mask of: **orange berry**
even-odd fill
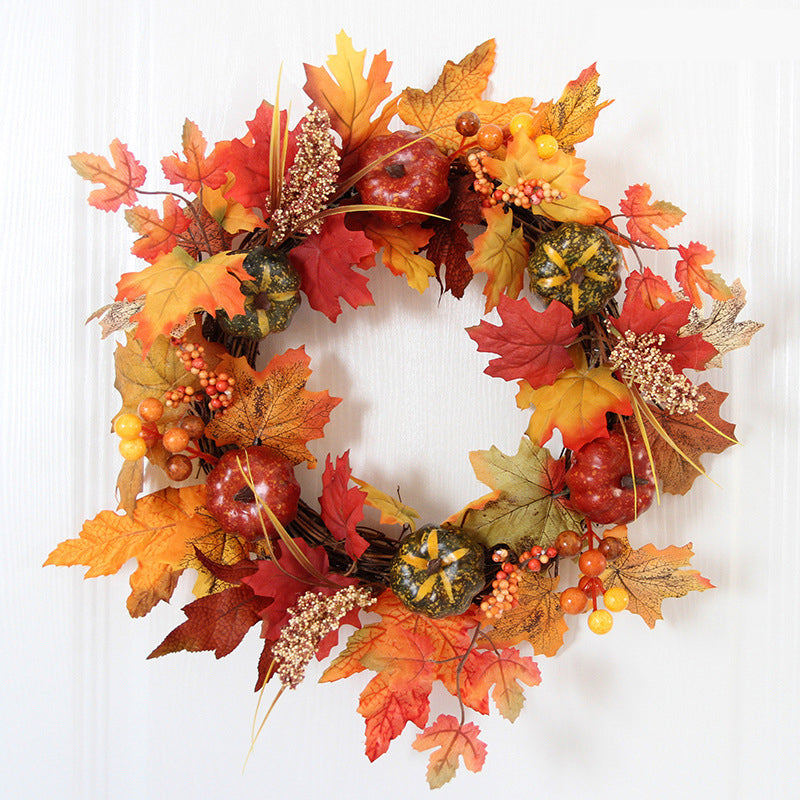
[[[178,453],[185,449],[189,443],[190,439],[190,435],[185,429],[178,427],[166,429],[162,437],[162,443],[165,449],[171,453]]]
[[[537,151],[538,156],[542,159],[548,159],[554,155],[559,149],[557,140],[551,134],[540,134],[534,141]]]
[[[477,139],[479,146],[488,151],[493,151],[502,145],[504,139],[502,129],[498,126],[489,122],[488,124],[482,125],[478,132]]]
[[[119,443],[119,452],[125,460],[131,461],[135,461],[143,457],[147,451],[147,443],[140,437],[122,438]]]
[[[147,397],[140,402],[137,411],[139,417],[146,422],[155,422],[159,420],[163,414],[164,406],[160,400],[154,397]]]
[[[577,587],[569,587],[562,592],[560,596],[560,604],[563,611],[568,614],[579,614],[585,609],[587,601],[587,595]]]

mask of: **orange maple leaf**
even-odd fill
[[[130,228],[142,236],[132,246],[131,252],[138,257],[152,263],[161,255],[171,252],[178,245],[178,236],[189,228],[192,221],[172,195],[168,195],[163,202],[163,217],[160,217],[157,211],[143,206],[135,206],[125,211],[125,218]]]
[[[487,750],[485,744],[477,738],[481,730],[473,723],[463,723],[451,715],[440,715],[434,723],[417,736],[412,746],[419,751],[437,748],[430,756],[427,774],[427,780],[431,789],[439,788],[454,777],[461,757],[466,768],[473,772],[477,772],[481,770],[485,760]]]
[[[608,435],[606,425],[606,413],[629,415],[633,413],[627,388],[613,377],[613,371],[607,367],[588,368],[582,351],[572,350],[575,367],[562,372],[552,385],[533,390],[527,382],[521,381],[517,401],[520,409],[531,405],[535,407],[528,429],[529,437],[540,446],[549,440],[555,427],[559,429],[565,446],[574,451],[595,438]]]
[[[136,189],[144,183],[147,170],[137,161],[124,143],[114,138],[109,147],[114,161],[113,168],[105,157],[83,152],[70,156],[70,162],[80,176],[94,183],[102,183],[105,188],[93,190],[89,195],[88,201],[90,205],[105,211],[117,211],[121,205],[134,205],[138,199]]]
[[[146,613],[159,599],[168,599],[185,559],[191,555],[193,541],[206,535],[217,526],[205,512],[205,485],[163,489],[139,499],[132,515],[119,515],[112,511],[102,511],[94,519],[84,522],[79,538],[63,541],[48,557],[44,565],[87,566],[86,578],[115,574],[129,559],[136,558],[139,566],[131,577],[132,593],[127,604],[132,615]]]
[[[627,526],[621,525],[605,533],[620,539],[625,548],[622,554],[612,561],[600,577],[606,590],[619,585],[627,591],[630,598],[627,610],[640,616],[650,628],[654,627],[657,620],[662,619],[661,604],[665,598],[685,596],[689,591],[703,591],[714,587],[709,580],[701,575],[699,571],[683,569],[694,555],[690,543],[682,547],[672,546],[659,550],[652,543],[636,550],[630,547],[627,536]]]
[[[177,153],[163,158],[161,162],[165,177],[173,184],[182,184],[186,191],[198,194],[203,186],[217,189],[226,182],[227,159],[230,149],[230,142],[217,143],[209,156],[206,156],[207,143],[196,123],[187,118],[184,123],[182,134],[182,147],[185,160],[181,160]]]
[[[305,388],[307,380],[312,373],[309,367],[310,359],[303,347],[274,356],[264,370],[256,373],[243,358],[233,359],[224,364],[225,371],[234,376],[236,389],[233,403],[222,413],[216,416],[206,428],[206,434],[219,445],[232,444],[248,447],[256,440],[279,451],[295,465],[305,460],[310,468],[316,467],[316,459],[306,447],[307,441],[323,437],[323,427],[329,420],[330,412],[342,399],[329,396],[328,391],[312,392]]]
[[[497,306],[503,294],[515,300],[523,286],[523,280],[528,261],[529,249],[521,228],[513,226],[513,214],[505,212],[501,206],[483,209],[488,228],[473,240],[473,252],[467,259],[474,273],[485,272],[488,276],[483,292],[487,299],[485,309],[487,313]]]
[[[220,307],[231,316],[244,313],[244,296],[239,289],[241,281],[250,279],[242,266],[245,254],[220,253],[199,263],[180,247],[176,247],[169,253],[159,256],[152,265],[139,272],[124,273],[117,285],[118,293],[116,299],[133,301],[145,295],[144,308],[130,319],[138,323],[136,336],[144,345],[144,355],[159,334],[169,335],[174,328],[184,323],[188,315],[201,308],[213,314]]]
[[[435,264],[417,252],[426,246],[432,235],[433,230],[422,228],[420,224],[412,222],[398,227],[380,221],[372,215],[364,221],[360,227],[366,237],[372,241],[376,249],[383,249],[382,261],[394,275],[405,275],[410,287],[421,293],[427,288],[431,277],[436,274]]]
[[[425,133],[445,152],[452,152],[462,144],[462,137],[454,128],[455,119],[462,111],[472,111],[477,114],[483,124],[492,123],[502,126],[508,124],[513,116],[522,111],[529,111],[534,101],[529,97],[515,98],[503,104],[481,99],[494,65],[496,41],[490,39],[477,47],[457,64],[447,61],[435,85],[427,92],[420,89],[406,88],[401,94],[398,113],[403,121],[418,128]]]
[[[733,294],[720,275],[703,267],[713,261],[715,255],[714,251],[697,242],[692,242],[686,247],[678,246],[681,258],[677,263],[675,276],[680,285],[689,296],[696,307],[702,307],[703,303],[700,291],[704,292],[716,300],[723,301],[731,298]]]
[[[654,273],[646,266],[642,272],[632,271],[625,282],[626,293],[639,293],[644,301],[645,306],[651,310],[657,310],[663,302],[674,302],[676,298],[668,283],[660,276]]]
[[[661,249],[667,248],[669,244],[665,237],[654,229],[657,227],[663,230],[678,225],[686,214],[674,204],[664,201],[656,201],[651,203],[652,191],[648,183],[629,186],[625,193],[625,197],[620,202],[620,208],[623,214],[628,218],[627,227],[628,233],[633,239],[646,245]]]
[[[391,83],[386,81],[392,62],[387,60],[385,50],[373,57],[367,77],[363,75],[366,51],[355,51],[351,40],[342,30],[336,37],[337,52],[329,57],[326,63],[330,73],[323,68],[304,64],[307,80],[303,89],[315,104],[327,111],[331,121],[331,126],[342,138],[341,150],[343,160],[340,174],[347,177],[352,171],[358,150],[370,139],[389,132],[388,125],[396,110],[396,102],[388,102],[376,119],[372,119],[382,102],[388,98],[391,92]]]

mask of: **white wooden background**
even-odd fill
[[[477,720],[490,751],[481,775],[464,771],[437,796],[478,798],[509,792],[538,797],[745,798],[799,796],[800,520],[798,508],[800,260],[798,174],[798,2],[685,2],[667,8],[638,3],[472,2],[212,2],[208,0],[117,3],[98,0],[1,0],[0,88],[3,374],[0,407],[3,552],[0,565],[0,792],[4,797],[103,800],[210,797],[395,798],[424,795],[427,755],[413,752],[411,728],[373,765],[363,756],[363,722],[354,709],[365,678],[318,686],[314,676],[279,703],[243,774],[255,699],[252,688],[260,642],[255,634],[222,662],[207,654],[178,654],[147,662],[145,656],[179,621],[188,590],[141,621],[126,614],[127,574],[84,582],[81,569],[39,568],[54,544],[77,533],[83,520],[113,505],[118,454],[107,423],[119,404],[112,386],[112,348],[84,318],[111,297],[120,272],[135,268],[125,220],[87,207],[87,188],[66,162],[75,151],[104,152],[114,136],[127,142],[158,184],[160,157],[179,148],[183,118],[195,119],[210,141],[241,135],[260,100],[273,98],[279,66],[284,63],[282,97],[292,99],[295,119],[304,107],[302,61],[321,65],[343,27],[359,49],[388,50],[395,89],[431,86],[446,58],[457,60],[492,35],[499,45],[491,96],[552,98],[583,68],[597,60],[604,95],[617,101],[601,114],[594,139],[580,151],[588,159],[589,193],[613,206],[630,183],[648,181],[656,195],[688,210],[679,241],[700,240],[717,251],[715,268],[750,290],[745,316],[768,322],[749,350],[733,352],[711,382],[731,394],[722,415],[736,422],[742,446],[705,460],[718,486],[701,480],[685,498],[670,498],[638,522],[640,541],[696,545],[694,564],[719,588],[664,605],[665,620],[652,631],[633,615],[621,615],[612,633],[601,639],[579,624],[556,659],[540,660],[543,678],[514,726],[495,715]],[[478,288],[463,302],[416,295],[399,279],[372,272],[376,308],[345,312],[335,326],[305,308],[275,349],[306,343],[315,371],[311,386],[345,398],[315,453],[350,451],[355,473],[390,490],[401,483],[404,499],[434,522],[483,492],[466,460],[468,451],[493,445],[514,453],[526,421],[514,408],[513,386],[481,374],[487,360],[461,330],[481,317]],[[308,496],[317,496],[319,475],[302,475]]]

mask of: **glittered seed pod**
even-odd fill
[[[283,330],[287,327],[294,312],[300,304],[299,290],[300,276],[283,253],[271,251],[263,247],[256,247],[244,258],[243,267],[252,279],[241,283],[240,290],[245,296],[244,307],[246,313],[231,317],[223,310],[218,310],[216,316],[221,328],[228,334],[260,340],[272,332]]]
[[[528,265],[532,290],[547,300],[558,300],[571,309],[576,317],[597,313],[620,288],[621,280],[618,271],[621,261],[620,254],[604,230],[594,226],[587,226],[576,223],[566,223],[541,238],[531,256]]]
[[[395,595],[410,609],[436,619],[465,613],[476,594],[484,588],[484,550],[482,545],[466,532],[456,527],[440,527],[431,525],[421,528],[404,539],[390,567],[390,586]]]

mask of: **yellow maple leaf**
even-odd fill
[[[502,205],[482,210],[487,223],[487,230],[475,238],[473,245],[474,250],[467,260],[475,273],[486,272],[488,277],[483,293],[486,297],[486,309],[487,313],[498,305],[501,295],[505,294],[512,298],[516,298],[523,287],[523,279],[528,261],[529,249],[520,227],[513,228],[513,214],[504,212]]]
[[[228,171],[226,183],[218,189],[212,189],[205,187],[202,194],[202,205],[211,216],[227,233],[234,235],[243,231],[252,231],[264,225],[263,219],[238,202],[225,196],[235,182],[235,176]]]
[[[419,254],[419,250],[425,247],[433,234],[433,229],[425,229],[416,223],[408,223],[399,227],[382,222],[373,215],[363,225],[363,233],[379,248],[383,249],[383,262],[394,275],[405,275],[410,287],[422,293],[427,289],[431,277],[435,275],[436,267],[430,260]]]
[[[365,500],[367,504],[379,510],[381,514],[379,522],[383,524],[391,524],[408,525],[413,531],[415,528],[415,522],[420,516],[418,512],[400,501],[381,491],[364,481],[355,477],[351,477],[352,481],[361,489],[367,493]]]
[[[429,91],[407,87],[401,94],[398,113],[402,120],[426,133],[442,150],[449,153],[457,149],[462,144],[462,136],[453,128],[457,116],[464,111],[472,111],[478,115],[482,124],[493,123],[502,127],[510,122],[513,116],[522,111],[529,111],[533,103],[531,97],[520,97],[501,103],[481,99],[494,65],[496,45],[494,39],[490,39],[477,47],[457,64],[448,59],[436,83]]]

